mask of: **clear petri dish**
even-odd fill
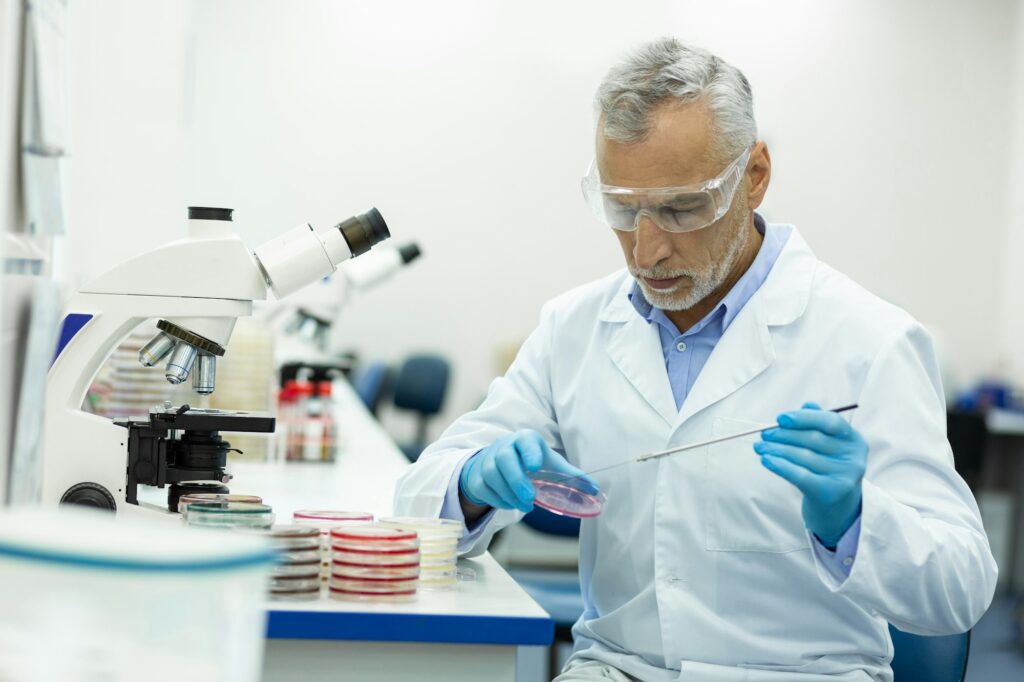
[[[307,564],[312,564],[317,565],[321,562],[322,558],[321,552],[319,546],[311,549],[284,551],[279,553],[279,563],[284,565]]]
[[[193,503],[226,503],[231,502],[254,503],[258,504],[264,502],[260,496],[239,494],[223,493],[193,493],[182,495],[178,501],[178,513],[185,514],[188,506]]]
[[[273,524],[274,516],[271,507],[263,504],[240,502],[208,503],[195,502],[190,504],[184,519],[187,525],[198,527],[233,528],[237,527],[260,528],[270,528]]]
[[[421,586],[425,587],[429,585],[444,584],[455,584],[457,577],[457,569],[455,565],[447,566],[421,567],[419,578]]]
[[[426,558],[434,559],[437,558],[449,558],[457,556],[457,546],[448,546],[438,547],[429,543],[421,543],[420,550],[422,555]]]
[[[457,539],[438,541],[424,539],[421,535],[421,550],[425,552],[434,553],[453,553],[457,551],[458,541]]]
[[[328,587],[328,596],[332,599],[346,601],[385,603],[403,603],[415,601],[417,593],[415,589],[398,592],[386,593],[365,592],[340,588]]]
[[[400,578],[367,578],[357,579],[345,578],[332,575],[329,582],[330,590],[342,590],[355,593],[372,594],[393,594],[416,590],[418,585],[418,579]]]
[[[331,555],[332,560],[337,561],[367,565],[388,566],[414,564],[419,564],[421,556],[417,549],[409,549],[390,551],[362,550],[348,550],[335,548]]]
[[[335,528],[331,530],[330,536],[332,549],[353,550],[389,551],[419,549],[419,539],[415,531],[375,526],[349,528]]]
[[[606,495],[589,484],[586,479],[542,469],[529,475],[536,491],[535,504],[547,510],[560,515],[577,518],[590,518],[600,514],[606,501]]]
[[[288,552],[315,551],[320,551],[321,547],[320,530],[314,527],[297,525],[275,525],[267,529],[250,529],[240,528],[239,532],[257,535],[268,539],[276,549]]]
[[[309,576],[275,576],[271,578],[270,585],[271,591],[277,590],[286,591],[304,591],[308,590],[319,589],[321,584],[319,573]]]
[[[356,564],[334,561],[331,566],[331,577],[342,579],[415,579],[419,577],[420,568],[418,563],[400,565],[384,566],[368,564]]]
[[[276,576],[298,575],[301,576],[314,574],[319,575],[321,568],[321,563],[318,559],[314,561],[287,563],[280,563],[274,566],[271,573]]]
[[[463,523],[454,520],[428,517],[389,517],[380,519],[378,525],[382,526],[408,529],[417,531],[422,542],[435,541],[442,542],[449,540],[456,543],[463,533]]]
[[[353,511],[313,510],[302,510],[293,512],[293,522],[297,524],[319,527],[323,532],[333,527],[346,526],[359,526],[373,523],[374,519],[373,514],[367,512]]]
[[[311,601],[319,599],[321,592],[318,580],[316,589],[298,590],[271,590],[269,593],[270,599],[274,601]]]
[[[420,566],[422,571],[431,570],[451,570],[457,567],[457,563],[455,559],[450,560],[425,562],[421,562]]]

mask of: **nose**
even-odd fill
[[[635,264],[638,268],[647,269],[651,268],[661,261],[670,257],[672,249],[669,234],[660,228],[647,211],[640,211],[637,216],[637,224],[633,252]]]

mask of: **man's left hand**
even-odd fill
[[[816,403],[806,403],[802,409],[781,414],[777,420],[779,426],[761,432],[762,440],[754,444],[754,450],[760,455],[763,466],[791,483],[803,493],[802,514],[806,526],[828,549],[834,549],[845,532],[850,528],[860,515],[862,498],[861,483],[865,470],[868,452],[867,444],[858,432],[839,414],[821,409]]]

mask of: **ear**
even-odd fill
[[[770,179],[771,171],[771,159],[766,144],[762,141],[758,141],[751,152],[747,173],[749,179],[748,204],[751,210],[758,208],[766,194]]]

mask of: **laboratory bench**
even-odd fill
[[[267,601],[268,623],[263,682],[306,680],[310,681],[439,679],[447,682],[515,679],[515,659],[517,646],[551,644],[554,624],[548,614],[528,596],[493,558],[486,554],[474,559],[460,560],[458,584],[445,589],[420,591],[415,601],[395,604],[347,602],[323,597],[316,601],[299,602]],[[278,523],[288,523],[296,509],[342,509],[372,512],[378,518],[391,515],[394,484],[409,462],[347,384],[338,381],[334,389],[335,415],[340,438],[336,463],[263,463],[241,462],[230,465],[233,492],[261,495],[274,509]]]

